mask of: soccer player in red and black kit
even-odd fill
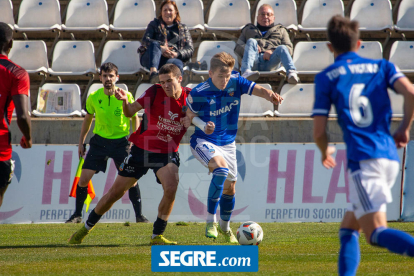
[[[178,243],[167,240],[163,235],[167,225],[167,221],[172,210],[179,181],[178,176],[178,169],[180,162],[178,151],[179,143],[191,123],[185,113],[185,105],[187,96],[191,89],[181,86],[182,77],[180,69],[175,64],[166,64],[160,68],[159,73],[160,84],[151,87],[138,99],[132,104],[128,102],[125,91],[119,89],[115,92],[117,99],[122,100],[124,114],[129,117],[144,108],[147,119],[129,139],[133,144],[130,154],[121,165],[116,180],[108,192],[103,196],[89,216],[84,226],[78,231],[73,234],[69,241],[70,244],[80,244],[84,238],[92,229],[104,213],[108,211],[115,202],[122,197],[127,190],[151,168],[154,172],[158,182],[162,185],[164,193],[158,209],[158,215],[153,227],[153,233],[150,244],[174,245]]]
[[[26,70],[14,63],[8,59],[8,54],[13,44],[13,31],[6,23],[0,22],[0,121],[0,208],[2,204],[4,194],[11,181],[14,168],[14,162],[12,159],[11,135],[8,129],[10,124],[14,108],[16,108],[17,122],[18,126],[23,134],[20,144],[23,148],[31,148],[32,144],[31,135],[31,122],[28,113],[28,95],[30,88],[30,82],[28,74]]]

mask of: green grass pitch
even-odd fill
[[[0,275],[139,275],[155,275],[151,271],[151,248],[149,244],[149,239],[152,232],[152,224],[140,224],[132,223],[128,226],[120,223],[108,224],[100,223],[85,239],[82,245],[70,246],[66,242],[73,232],[80,228],[82,224],[24,224],[10,225],[0,224]],[[337,237],[338,223],[261,223],[264,233],[264,239],[259,248],[259,272],[249,274],[272,275],[335,275],[339,242]],[[414,275],[414,260],[409,258],[389,253],[387,250],[367,245],[362,234],[360,239],[361,251],[361,262],[357,275]],[[178,241],[180,245],[204,245],[223,244],[224,240],[220,237],[215,241],[203,237],[205,224],[201,223],[191,223],[187,226],[181,226],[171,222],[167,228],[165,235],[169,239]],[[414,234],[414,223],[390,223],[390,226]],[[220,275],[226,273],[191,273],[191,275]],[[232,223],[231,228],[235,231],[240,224]],[[227,275],[244,275],[240,273],[227,273]],[[169,273],[173,275],[183,275],[186,273]]]

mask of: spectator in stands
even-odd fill
[[[281,62],[285,68],[288,75],[288,82],[292,84],[298,83],[299,79],[291,56],[293,52],[293,45],[289,37],[287,30],[280,24],[275,24],[275,18],[273,9],[270,5],[264,4],[259,8],[257,18],[257,26],[250,23],[244,27],[235,47],[235,51],[242,59],[241,73],[243,77],[247,78],[252,81],[258,79],[260,75],[259,71],[271,71],[278,67]]]
[[[154,84],[158,82],[158,69],[163,65],[167,63],[172,63],[179,67],[182,73],[185,62],[191,59],[194,51],[191,35],[186,25],[181,23],[181,21],[177,5],[174,1],[168,0],[164,0],[161,4],[159,17],[150,22],[143,37],[142,44],[138,50],[141,56],[141,64],[150,70],[150,82]]]

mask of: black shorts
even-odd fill
[[[152,169],[156,177],[157,171],[163,167],[170,163],[180,166],[180,161],[178,152],[168,153],[155,153],[139,148],[135,146],[132,146],[130,154],[123,164],[121,166],[118,173],[120,176],[127,177],[131,177],[139,179],[146,174],[149,169]],[[157,182],[161,184],[161,183],[157,176]]]
[[[99,171],[106,172],[107,162],[108,158],[112,158],[118,170],[120,165],[128,155],[129,142],[127,137],[122,138],[118,139],[107,139],[95,134],[91,139],[89,143],[90,147],[85,158],[85,161],[82,168],[96,171],[97,174]]]
[[[11,182],[13,176],[14,170],[14,161],[10,159],[5,161],[0,161],[0,188],[3,188],[9,185]]]

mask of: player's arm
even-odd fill
[[[81,127],[81,131],[79,139],[78,152],[79,158],[84,156],[85,154],[85,148],[84,146],[86,137],[90,129],[92,122],[93,118],[93,114],[91,114],[87,113],[85,117]]]
[[[32,146],[31,129],[31,122],[30,117],[28,113],[28,96],[24,94],[13,95],[12,97],[15,107],[17,118],[17,124],[23,135],[22,140],[21,138],[20,145],[24,148],[31,148]]]
[[[132,118],[132,129],[134,133],[139,127],[140,123],[140,122],[137,114],[135,114]]]
[[[314,140],[316,144],[320,150],[322,155],[322,165],[328,169],[335,167],[336,165],[335,159],[331,156],[335,151],[335,147],[328,146],[328,137],[326,131],[327,122],[328,118],[325,116],[314,116]]]
[[[137,102],[136,101],[132,103],[129,102],[127,92],[119,88],[115,91],[115,97],[119,100],[123,101],[123,111],[125,116],[128,117],[133,117],[138,111],[142,109],[142,106]]]
[[[202,130],[207,134],[209,135],[213,133],[215,128],[215,124],[213,122],[209,121],[210,122],[205,122],[195,113],[189,108],[187,108],[186,115],[187,118],[188,116],[188,120],[194,124],[196,126]]]
[[[253,87],[252,95],[258,96],[264,98],[269,101],[276,105],[282,102],[283,98],[278,94],[275,93],[271,90],[269,90],[257,84]]]
[[[396,80],[394,84],[394,88],[396,92],[404,97],[404,104],[403,109],[404,115],[401,124],[393,136],[395,141],[398,148],[403,147],[408,143],[409,139],[409,133],[411,125],[413,119],[414,107],[414,87],[407,77],[403,77]]]

